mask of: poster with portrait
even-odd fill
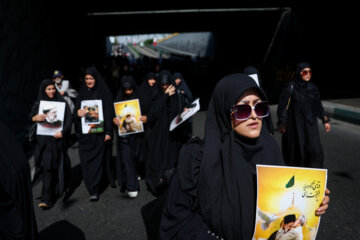
[[[172,121],[170,125],[170,131],[174,130],[175,128],[188,119],[200,110],[200,106],[199,97],[192,102],[192,103],[189,108],[187,108],[180,114],[175,117]]]
[[[320,217],[315,215],[315,211],[320,205],[325,195],[325,191],[327,182],[327,169],[306,168],[257,165],[257,201],[255,227],[255,231],[253,236],[253,240],[275,239],[292,239],[315,240],[320,222]]]
[[[122,136],[132,134],[140,133],[144,131],[143,124],[143,123],[140,119],[141,115],[141,111],[139,101],[138,99],[135,99],[131,100],[115,102],[114,107],[116,116],[120,121],[120,123],[118,127],[118,132],[119,136]]]
[[[41,100],[39,106],[38,114],[42,114],[46,115],[46,117],[44,121],[37,124],[37,130],[36,134],[41,135],[54,136],[56,132],[62,131],[65,112],[65,102],[47,101]]]
[[[81,101],[81,109],[87,110],[85,116],[81,118],[82,128],[82,132],[83,134],[96,133],[104,132],[104,121],[102,104],[102,100],[85,100]]]

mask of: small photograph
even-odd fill
[[[82,126],[82,130],[83,134],[95,133],[104,132],[104,120],[103,115],[102,100],[83,100],[85,101],[81,101],[81,109],[85,109],[86,110],[86,114],[85,116],[81,118]]]
[[[172,121],[170,125],[170,131],[174,130],[175,128],[188,119],[200,110],[200,105],[199,98],[197,98],[197,99],[193,101],[189,108],[184,109],[184,111],[180,114],[175,117]]]
[[[37,131],[37,135],[41,135],[54,136],[54,134],[62,130],[64,118],[65,110],[65,102],[45,101],[41,100],[39,105],[39,109],[38,113],[46,115],[46,117],[44,121],[38,123]]]
[[[315,240],[320,222],[320,217],[315,215],[315,212],[325,195],[327,179],[327,169],[304,168],[276,166],[257,165],[257,186],[258,191],[257,200],[254,240]]]
[[[98,105],[94,105],[92,106],[84,106],[84,108],[82,108],[86,110],[85,121],[85,123],[89,124],[89,123],[93,124],[97,124],[100,123],[99,116],[99,107]]]
[[[138,99],[134,99],[132,100],[116,102],[115,101],[114,105],[116,117],[120,120],[120,125],[118,126],[118,130],[119,136],[121,136],[131,134],[140,133],[144,131],[142,121],[140,121],[141,111],[139,101]]]

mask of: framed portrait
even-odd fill
[[[118,132],[119,136],[123,136],[124,135],[140,133],[144,131],[143,124],[140,120],[141,115],[141,111],[139,101],[138,99],[132,99],[134,100],[130,100],[117,102],[114,103],[115,114],[116,116],[120,121],[120,123],[118,127]]]
[[[81,101],[81,109],[87,110],[85,116],[81,118],[82,128],[82,133],[84,134],[95,133],[104,132],[104,120],[103,113],[102,100],[83,100],[85,101]]]
[[[56,132],[62,131],[65,112],[65,102],[47,101],[41,100],[39,106],[38,114],[45,114],[46,116],[45,120],[42,122],[37,123],[37,130],[36,134],[41,135],[54,136]]]
[[[306,168],[262,165],[256,165],[257,173],[257,200],[254,240],[271,239],[295,239],[314,240],[317,234],[320,222],[320,216],[316,216],[315,212],[324,198],[327,181],[327,169]]]

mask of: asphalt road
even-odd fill
[[[67,201],[58,200],[53,208],[48,210],[40,210],[37,206],[41,190],[41,182],[33,187],[34,199],[34,206],[41,239],[73,239],[100,240],[104,239],[111,240],[116,239],[147,240],[145,229],[141,215],[141,207],[155,198],[145,189],[144,180],[140,180],[141,189],[138,198],[130,199],[125,195],[121,193],[119,188],[108,187],[101,193],[99,202],[89,202],[88,195],[82,180],[77,146],[77,142],[69,149],[73,170],[72,184],[75,190]],[[328,171],[328,187],[331,192],[331,198],[330,207],[326,214],[321,219],[317,239],[335,240],[356,239],[360,237],[360,224],[356,221],[360,215],[360,206],[357,201],[360,197],[360,126],[346,123],[341,121],[333,120],[331,133],[326,133],[321,125],[320,132],[326,160],[325,164]],[[200,111],[194,118],[194,134],[202,136],[205,113]],[[280,134],[275,133],[274,138],[280,143]]]

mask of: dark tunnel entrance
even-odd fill
[[[119,59],[119,57],[107,55],[110,43],[105,41],[110,36],[122,35],[133,36],[156,33],[168,34],[172,37],[151,48],[157,52],[161,51],[169,54],[161,58],[140,54],[136,61],[149,70],[154,71],[154,66],[159,64],[161,69],[168,69],[172,72],[182,72],[195,95],[200,97],[202,109],[206,109],[213,88],[218,80],[227,74],[237,72],[242,72],[243,68],[250,65],[256,66],[264,76],[263,84],[271,99],[276,102],[277,89],[276,85],[278,81],[274,77],[275,72],[269,71],[271,65],[273,69],[285,67],[280,65],[282,60],[289,57],[291,53],[291,28],[294,24],[291,13],[291,8],[241,8],[237,9],[210,9],[199,12],[195,10],[180,11],[160,11],[155,13],[151,12],[132,12],[92,13],[88,14],[90,27],[95,36],[93,46],[97,45],[98,56],[105,55],[106,61]],[[134,51],[141,51],[142,46],[138,46],[139,42],[133,42],[128,47]],[[110,24],[116,22],[120,24]]]

